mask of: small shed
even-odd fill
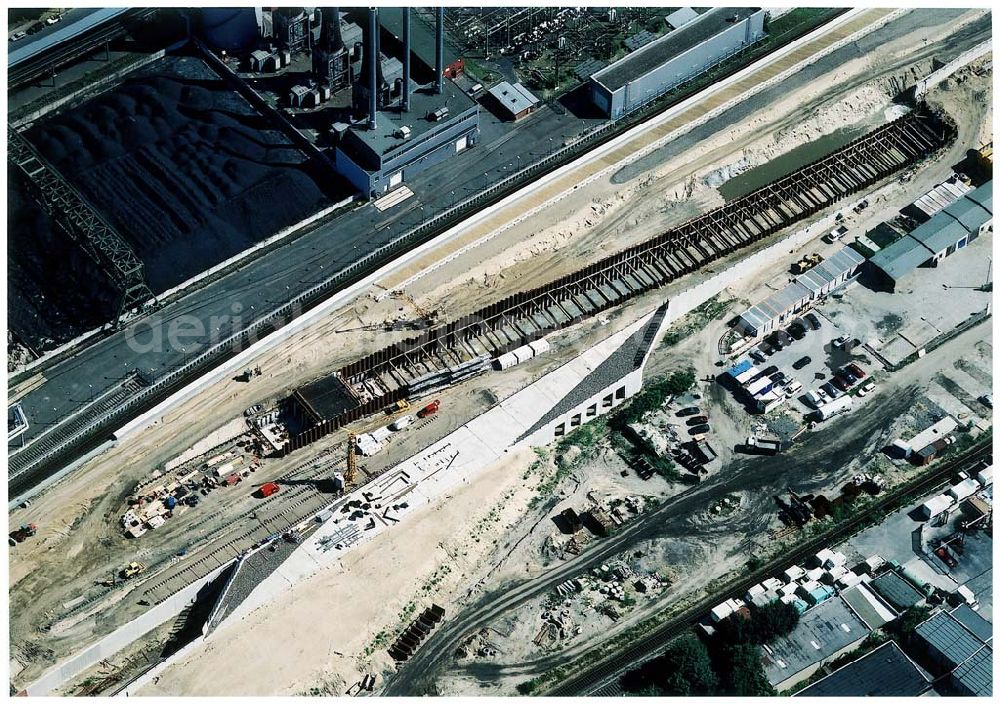
[[[512,85],[505,80],[490,88],[489,93],[492,98],[500,107],[503,113],[512,120],[518,120],[533,112],[540,101],[519,82]]]

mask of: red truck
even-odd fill
[[[437,412],[440,406],[440,400],[435,400],[420,410],[417,414],[418,418],[424,418],[434,414]]]
[[[269,482],[264,484],[260,487],[259,492],[262,498],[266,498],[272,496],[280,491],[280,486],[273,482]]]

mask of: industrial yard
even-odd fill
[[[641,669],[682,637],[697,640],[721,676],[731,624],[762,609],[793,609],[796,627],[753,644],[752,691],[723,678],[700,694],[757,695],[833,686],[874,647],[899,648],[917,669],[906,680],[919,692],[984,694],[982,629],[992,624],[992,66],[989,11],[912,9],[798,13],[783,22],[763,8],[647,8],[600,14],[593,10],[287,8],[190,11],[190,37],[174,36],[119,77],[51,102],[36,119],[10,118],[13,292],[8,309],[11,689],[33,695],[565,695],[680,694]],[[78,56],[64,70],[85,86],[94,51],[135,50],[144,17],[99,13],[61,16]],[[19,106],[44,98],[54,29],[9,38]],[[966,657],[945,656],[892,629],[919,613],[926,642],[954,620],[973,633]],[[866,637],[825,643],[821,659],[797,646],[833,619],[859,624]],[[65,251],[67,283],[79,283],[80,297],[52,285],[50,251]],[[920,598],[896,604],[877,585],[902,579]]]

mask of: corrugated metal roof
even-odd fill
[[[991,646],[987,645],[981,648],[968,659],[955,669],[952,675],[953,680],[961,687],[974,696],[983,697],[992,697],[992,667],[993,651]]]
[[[993,213],[992,200],[992,180],[991,180],[964,196],[968,199],[972,200],[980,205],[986,210],[992,214]]]
[[[895,572],[888,572],[871,581],[870,586],[881,596],[887,600],[890,604],[899,609],[906,609],[918,603],[923,599],[923,595],[915,589],[912,585]]]
[[[949,669],[954,668],[967,660],[985,644],[948,612],[939,612],[916,627],[915,635],[933,648],[945,658]]]
[[[929,689],[930,684],[924,672],[908,658],[894,641],[889,641],[857,660],[841,668],[794,695],[804,697],[918,696]]]
[[[934,255],[919,241],[907,235],[894,242],[873,255],[870,260],[873,264],[894,280],[898,280],[913,271]]]
[[[991,219],[992,214],[976,202],[967,198],[961,198],[944,209],[943,211],[959,222],[964,229],[969,232],[977,230],[983,223],[987,222]]]
[[[962,604],[951,611],[951,615],[970,631],[983,641],[988,643],[992,640],[993,630],[992,624],[981,616],[967,604]]]

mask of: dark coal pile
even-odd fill
[[[52,222],[27,191],[19,170],[8,166],[8,324],[15,341],[26,344],[36,352],[48,350],[112,319],[115,314],[116,292],[107,278],[90,258],[57,226]]]
[[[26,135],[39,149],[127,239],[144,262],[150,286],[157,294],[299,221],[343,195],[340,183],[327,185],[316,167],[277,129],[234,92],[199,58],[169,56],[143,69],[116,88],[72,110],[37,125]]]

